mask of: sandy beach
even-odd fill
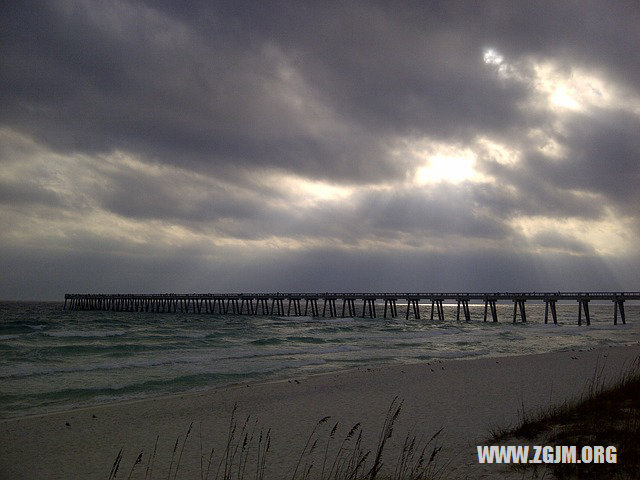
[[[435,360],[427,363],[374,367],[263,384],[242,384],[204,392],[91,407],[47,415],[5,420],[0,424],[0,476],[4,479],[34,479],[107,478],[116,455],[122,449],[123,457],[118,478],[127,478],[137,456],[144,449],[143,457],[130,478],[144,478],[145,467],[158,437],[157,451],[154,461],[154,478],[166,478],[176,439],[180,435],[180,448],[189,425],[193,422],[193,429],[184,447],[178,478],[200,478],[200,448],[206,454],[214,447],[214,464],[225,447],[231,413],[237,403],[236,417],[241,425],[248,415],[257,437],[260,428],[271,429],[272,442],[266,464],[266,479],[290,478],[306,441],[319,419],[332,416],[318,431],[321,445],[328,440],[331,427],[339,422],[336,438],[343,438],[356,421],[362,424],[364,450],[374,448],[388,408],[395,396],[404,401],[387,453],[386,468],[391,467],[407,432],[428,437],[444,426],[438,441],[444,447],[438,457],[446,469],[448,479],[483,476],[475,463],[475,446],[487,442],[490,429],[514,425],[519,419],[523,406],[527,414],[577,398],[583,394],[596,375],[598,381],[615,382],[640,354],[640,345],[627,346],[534,355],[463,360]],[[248,478],[253,478],[255,467],[250,467]]]

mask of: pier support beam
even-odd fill
[[[436,307],[439,320],[443,322],[444,318],[443,299],[437,298],[432,298],[431,307],[430,319],[433,320],[434,318],[434,306]]]
[[[584,308],[584,311],[585,317],[587,325],[590,325],[589,303],[589,299],[584,297],[578,299],[579,306],[578,319],[578,326],[582,325],[582,312]]]
[[[285,315],[284,302],[282,297],[273,297],[271,302],[271,306],[270,309],[272,315],[283,316]]]
[[[302,311],[300,301],[301,299],[297,297],[289,297],[288,300],[287,316],[291,316],[291,307],[293,306],[294,313],[292,314],[295,316],[302,316]]]
[[[362,318],[365,318],[365,314],[368,306],[369,318],[376,318],[375,301],[375,297],[364,297],[363,299],[363,303]]]
[[[240,311],[239,299],[237,298],[228,298],[227,301],[225,309],[225,313],[238,314]]]
[[[322,316],[325,317],[326,315],[327,305],[329,308],[329,316],[333,318],[337,317],[336,299],[333,297],[325,297],[324,300]]]
[[[624,306],[624,299],[620,299],[619,297],[614,300],[614,325],[617,325],[618,311],[619,309],[621,319],[623,324],[626,324]]]
[[[467,299],[462,299],[458,298],[457,300],[457,304],[456,319],[458,322],[460,319],[460,308],[462,304],[463,313],[465,318],[465,322],[470,322],[471,318],[470,319],[469,300]]]
[[[489,298],[485,297],[484,302],[484,316],[483,321],[486,322],[487,320],[487,312],[489,306],[491,313],[493,322],[496,323],[498,322],[497,313],[496,300],[493,298]]]
[[[347,310],[348,312],[348,316],[352,318],[356,316],[355,299],[350,297],[343,297],[342,310],[342,318],[345,318],[345,314]]]
[[[218,309],[218,313],[221,314],[226,314],[228,311],[228,300],[226,303],[224,298],[214,298],[213,308],[212,313],[215,313],[216,302],[217,303]]]
[[[413,310],[414,318],[416,319],[420,319],[419,302],[420,299],[416,297],[414,298],[409,297],[408,299],[407,297],[407,302],[406,319],[408,319],[410,314],[411,310]]]
[[[258,310],[260,307],[261,311],[261,315],[269,315],[270,313],[268,301],[268,297],[259,297],[256,304],[254,314],[258,315]]]
[[[253,315],[257,313],[257,305],[254,311],[253,297],[241,297],[240,301],[239,314],[243,314],[245,303],[246,305],[247,311],[246,315]]]
[[[319,315],[319,310],[317,300],[317,298],[305,298],[305,311],[304,315],[307,317],[308,313],[309,305],[311,308],[311,316],[316,317],[320,316]]]
[[[525,299],[518,299],[514,298],[513,323],[516,323],[517,311],[519,306],[521,320],[524,324],[526,322]]]
[[[397,299],[395,298],[385,298],[384,312],[383,317],[387,319],[387,312],[389,309],[391,317],[392,318],[396,318],[397,316],[397,304],[396,306]]]
[[[554,324],[557,324],[556,299],[545,299],[545,314],[544,321],[546,325],[548,322],[548,315],[550,309],[552,311],[551,312]]]

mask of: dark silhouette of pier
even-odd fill
[[[483,322],[487,321],[489,313],[493,322],[498,322],[497,302],[513,301],[513,323],[527,321],[525,305],[527,301],[545,302],[544,322],[548,323],[550,313],[553,323],[557,323],[556,305],[558,301],[577,301],[577,324],[582,325],[584,315],[585,324],[590,325],[589,302],[594,301],[612,301],[614,309],[613,323],[617,324],[619,315],[623,324],[626,323],[624,304],[626,300],[640,300],[640,292],[543,292],[447,293],[278,293],[179,294],[170,293],[160,294],[65,294],[64,309],[143,312],[174,312],[237,315],[258,315],[332,317],[353,317],[357,316],[373,318],[377,316],[377,302],[384,302],[383,317],[398,317],[398,301],[406,301],[405,319],[412,316],[416,319],[421,319],[420,306],[431,301],[430,319],[445,320],[444,301],[453,301],[457,303],[456,320],[460,320],[461,314],[466,322],[472,321],[469,306],[471,300],[484,302]]]

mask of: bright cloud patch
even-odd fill
[[[560,219],[541,216],[512,218],[511,223],[515,231],[519,232],[528,242],[524,247],[527,250],[532,250],[542,253],[548,251],[582,255],[587,254],[595,254],[609,257],[613,257],[623,254],[632,254],[636,240],[630,235],[631,218],[619,218],[610,211],[606,217],[598,220],[585,220],[573,218]]]
[[[475,158],[470,154],[466,156],[437,156],[430,157],[426,166],[419,167],[416,172],[416,183],[423,184],[446,182],[456,184],[465,181],[476,180],[479,176],[474,168]]]
[[[545,108],[559,114],[566,110],[585,114],[595,109],[615,109],[626,110],[636,115],[640,115],[640,99],[636,94],[608,79],[605,73],[597,70],[590,71],[582,67],[562,64],[550,58],[524,57],[516,59],[507,59],[494,49],[486,49],[483,54],[484,63],[490,68],[495,70],[499,78],[506,81],[520,82],[531,86],[536,94],[525,107],[534,109]]]

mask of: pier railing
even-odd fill
[[[640,292],[484,292],[480,293],[442,292],[367,292],[357,293],[278,292],[274,293],[233,293],[177,294],[173,293],[153,294],[65,294],[64,309],[145,312],[171,312],[252,315],[347,317],[359,316],[373,318],[377,317],[376,302],[384,302],[383,318],[398,317],[398,301],[406,301],[405,319],[411,317],[421,319],[420,306],[424,301],[431,302],[430,320],[436,315],[439,320],[444,320],[444,302],[457,302],[456,319],[460,320],[461,312],[467,322],[471,320],[469,305],[472,300],[484,302],[483,321],[487,321],[489,313],[493,322],[498,322],[497,301],[513,301],[513,324],[519,317],[521,322],[527,322],[525,303],[529,301],[543,301],[545,305],[544,323],[548,323],[550,313],[553,322],[557,323],[556,305],[558,301],[576,301],[578,305],[577,323],[581,325],[584,317],[586,324],[590,324],[589,301],[612,301],[614,309],[613,323],[617,324],[619,315],[623,324],[626,323],[624,304],[626,300],[640,300]]]

